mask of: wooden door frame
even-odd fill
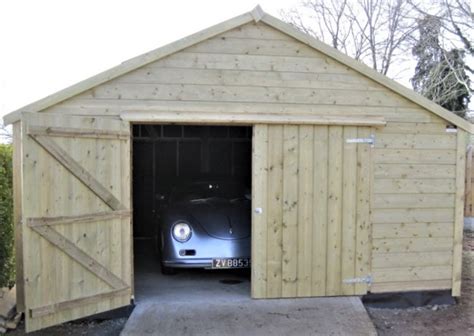
[[[272,114],[236,114],[232,120],[227,117],[221,118],[218,114],[212,113],[206,113],[193,120],[192,115],[197,115],[194,113],[168,113],[149,111],[144,112],[130,111],[124,111],[120,116],[122,120],[129,122],[130,130],[130,156],[131,172],[130,176],[131,208],[131,242],[132,272],[131,277],[132,297],[134,297],[135,289],[133,255],[133,211],[134,213],[133,201],[133,125],[138,124],[166,125],[167,124],[197,126],[244,126],[252,128],[252,137],[251,142],[252,146],[251,161],[251,186],[252,190],[251,219],[251,260],[255,260],[255,247],[257,243],[254,232],[255,228],[254,221],[252,214],[256,211],[254,201],[254,168],[255,125],[282,125],[287,124],[294,125],[355,126],[380,127],[386,125],[385,118],[378,116],[364,116],[360,117],[334,116],[326,117],[306,115],[303,116],[299,115],[292,116]],[[250,297],[257,298],[253,293],[252,279]],[[372,195],[372,188],[370,188],[369,195],[371,204],[373,198]],[[370,169],[370,180],[373,180],[373,169]],[[251,274],[254,276],[253,262],[251,265]]]
[[[133,163],[134,165],[133,154],[134,145],[133,128],[134,125],[171,125],[194,126],[213,126],[234,127],[239,126],[246,127],[250,127],[252,130],[251,144],[253,149],[254,137],[253,133],[255,124],[240,124],[242,123],[235,124],[230,122],[224,123],[218,122],[220,123],[198,122],[189,122],[185,123],[177,122],[171,122],[165,119],[162,123],[158,120],[150,121],[145,118],[142,122],[140,119],[128,120],[123,121],[128,121],[130,130],[130,199],[131,209],[130,214],[131,254],[131,286],[132,300],[135,301],[135,279],[134,256],[134,245],[133,226],[134,216],[133,193]],[[251,171],[251,185],[253,185],[253,175]],[[253,151],[251,154],[251,162],[253,161]],[[253,244],[253,235],[251,235],[251,244]],[[251,223],[251,231],[253,228],[253,220]],[[253,170],[253,167],[251,163],[251,170]],[[252,205],[251,207],[251,214],[252,212]]]

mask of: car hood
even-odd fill
[[[250,236],[250,202],[246,201],[231,202],[225,201],[207,201],[203,202],[192,202],[180,203],[182,211],[185,207],[190,218],[197,223],[211,236],[221,239],[242,239]]]

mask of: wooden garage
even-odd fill
[[[4,120],[14,128],[14,173],[18,308],[25,313],[27,330],[31,331],[129,304],[133,294],[133,281],[131,225],[134,216],[131,195],[132,126],[136,124],[221,125],[252,126],[252,298],[269,298],[350,295],[386,292],[451,289],[453,296],[460,296],[465,156],[467,135],[473,131],[470,123],[326,45],[302,33],[257,7],[252,11],[140,56],[7,115]]]

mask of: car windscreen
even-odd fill
[[[193,201],[215,199],[233,200],[238,199],[249,199],[250,197],[248,188],[241,184],[228,182],[201,182],[175,187],[171,194],[171,202],[189,201]]]

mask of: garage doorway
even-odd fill
[[[206,220],[218,221],[228,217],[231,231],[246,230],[231,226],[248,223],[248,234],[245,240],[245,232],[239,237],[239,246],[247,244],[250,257],[250,205],[252,138],[252,127],[234,126],[202,126],[180,125],[133,124],[133,153],[132,157],[133,179],[133,219],[135,296],[138,302],[153,299],[197,299],[201,296],[224,294],[228,297],[250,297],[250,269],[225,270],[179,267],[163,267],[163,262],[169,259],[162,250],[173,248],[166,240],[171,240],[175,245],[182,246],[173,240],[169,222],[174,221],[177,217],[170,218],[170,212],[181,211],[188,221],[198,221],[197,225]],[[210,200],[210,204],[199,206],[200,214],[191,213],[196,209],[180,202],[177,207],[175,195],[184,190],[194,190],[196,184],[211,188],[230,186],[230,193],[248,189],[248,194],[243,193],[240,205],[223,206],[228,210],[219,210],[223,203],[219,200]],[[201,230],[210,234],[211,238],[203,243],[223,249],[216,240],[219,227]],[[190,255],[190,259],[199,259],[199,251],[194,245],[192,249],[180,249],[179,253],[183,252]],[[221,212],[234,211],[241,212],[228,215]],[[190,196],[188,201],[195,202],[201,201]],[[243,217],[234,222],[235,217]]]

